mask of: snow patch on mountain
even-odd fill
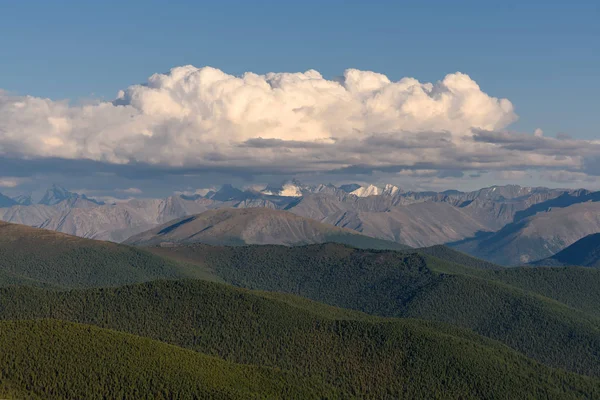
[[[366,197],[378,195],[380,194],[380,190],[377,186],[373,185],[370,185],[365,187],[361,187],[357,189],[350,193],[358,197]]]

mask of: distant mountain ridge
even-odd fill
[[[369,185],[349,184],[338,186],[330,184],[304,184],[296,180],[269,185],[262,189],[240,189],[228,184],[204,194],[176,195],[163,199],[136,199],[107,205],[56,186],[48,190],[42,204],[23,205],[10,198],[0,208],[0,220],[50,229],[83,237],[120,242],[132,236],[173,220],[213,209],[226,208],[264,208],[284,210],[331,225],[354,230],[364,235],[416,247],[423,247],[449,243],[463,251],[494,262],[509,265],[521,264],[549,256],[588,234],[600,232],[600,228],[579,217],[557,230],[557,235],[552,235],[553,227],[547,224],[539,224],[544,215],[563,210],[563,218],[580,213],[594,212],[594,204],[600,195],[583,189],[577,190],[522,187],[514,185],[494,186],[470,192],[451,190],[440,192],[423,192],[407,191],[392,185]],[[522,227],[539,225],[541,230],[529,229],[527,234],[518,233]]]
[[[98,205],[103,205],[103,202],[88,198],[85,194],[80,194],[71,192],[60,186],[53,184],[45,193],[41,200],[37,203],[39,204],[51,206],[51,205],[55,205],[64,201],[74,201],[78,199],[81,199],[89,201]]]
[[[12,198],[12,199],[17,203],[24,206],[28,206],[33,204],[33,200],[31,196],[32,195],[19,195]]]
[[[128,244],[150,246],[165,244],[182,244],[199,243],[223,245],[272,244],[280,244],[289,246],[331,242],[345,244],[360,248],[389,249],[404,250],[409,247],[395,242],[387,241],[362,235],[355,231],[326,224],[285,211],[266,208],[247,208],[241,209],[225,208],[210,210],[200,214],[180,218],[142,233],[132,236],[123,243]]]
[[[545,211],[507,225],[495,233],[452,244],[451,246],[468,253],[503,265],[521,265],[548,258],[584,237],[591,234],[600,232],[600,202],[587,201],[572,204],[563,208],[550,208]]]
[[[0,207],[10,207],[18,204],[15,200],[11,198],[0,193]]]

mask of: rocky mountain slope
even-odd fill
[[[532,263],[532,265],[551,266],[579,266],[600,268],[600,233],[596,233],[584,237],[552,256]]]
[[[504,265],[515,265],[524,264],[549,257],[588,235],[600,232],[600,202],[584,202],[561,208],[551,208],[545,212],[541,212],[517,222],[509,224],[494,234],[452,244],[455,248],[484,259]]]
[[[537,243],[534,250],[527,252],[527,246],[511,245],[517,241],[501,239],[508,230],[516,232],[524,221],[549,213],[558,208],[568,207],[567,214],[576,208],[569,208],[578,204],[587,209],[600,195],[584,190],[567,190],[513,186],[495,186],[471,192],[450,191],[438,192],[417,192],[405,191],[392,185],[381,186],[348,184],[337,187],[331,184],[305,185],[296,180],[277,185],[269,185],[262,190],[242,190],[229,185],[203,195],[177,195],[162,199],[138,199],[106,205],[56,187],[50,188],[42,204],[22,205],[11,199],[0,210],[1,220],[51,229],[83,237],[120,242],[134,235],[175,219],[218,208],[267,208],[284,210],[342,228],[352,229],[365,235],[417,247],[468,241],[468,245],[460,245],[460,249],[496,262],[507,264],[526,262],[541,257],[547,257],[588,233],[595,233],[592,226],[584,220],[579,221],[586,226],[567,225],[557,239],[550,238],[552,226],[547,226],[539,232],[525,236]],[[481,244],[483,238],[496,233],[495,245]]]
[[[11,198],[0,193],[0,207],[9,207],[19,204],[15,200]]]
[[[134,236],[123,242],[127,244],[150,246],[165,244],[178,244],[201,243],[224,245],[266,244],[297,245],[330,242],[346,244],[361,248],[388,249],[406,249],[407,247],[395,242],[377,239],[359,234],[355,231],[326,224],[285,211],[265,208],[248,208],[242,209],[222,208],[215,210],[210,210],[200,214],[183,217]]]

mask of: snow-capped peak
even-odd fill
[[[380,190],[377,186],[373,185],[370,185],[365,187],[361,187],[351,192],[351,194],[355,195],[358,197],[366,197],[370,196],[379,195],[380,194]]]
[[[363,186],[351,192],[350,193],[359,197],[364,197],[380,195],[393,196],[398,193],[400,189],[398,187],[391,184],[387,184],[383,187],[379,187],[374,185]]]
[[[386,184],[383,190],[382,194],[384,195],[393,196],[397,193],[398,193],[399,189],[398,187],[391,184]]]

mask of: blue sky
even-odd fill
[[[381,72],[393,79],[409,76],[425,81],[437,81],[448,73],[459,71],[469,74],[490,95],[507,98],[513,102],[520,117],[513,129],[528,131],[540,127],[548,134],[566,132],[577,137],[590,138],[596,135],[600,120],[599,104],[600,78],[600,1],[334,1],[277,2],[273,1],[172,1],[57,1],[4,1],[0,15],[0,88],[17,93],[61,99],[76,99],[94,96],[112,99],[120,89],[145,80],[150,75],[180,65],[213,66],[230,73],[300,71],[315,68],[326,77],[333,77],[350,67]]]
[[[594,140],[600,136],[600,1],[337,1],[178,1],[8,1],[0,4],[0,88],[13,94],[69,100],[73,104],[114,99],[118,91],[133,84],[145,82],[154,73],[166,73],[173,67],[190,64],[200,67],[208,65],[230,74],[304,71],[315,68],[327,79],[334,79],[349,67],[386,74],[392,81],[411,76],[423,82],[436,82],[457,71],[467,74],[490,96],[511,100],[519,119],[505,129],[531,134],[540,127],[548,138],[563,132],[577,139]],[[496,176],[514,176],[517,182],[549,183],[526,171],[537,168],[536,161],[519,167],[513,163],[508,172]],[[589,170],[600,163],[590,156],[577,167],[564,168],[568,173],[600,175],[600,171]],[[443,176],[459,176],[444,167]],[[560,169],[562,159],[557,158],[556,170]],[[95,162],[112,162],[100,157]],[[475,175],[489,171],[483,167]],[[563,182],[572,175],[562,175]],[[551,149],[557,145],[545,143]],[[449,164],[446,168],[460,168]],[[476,184],[487,184],[483,179]]]

